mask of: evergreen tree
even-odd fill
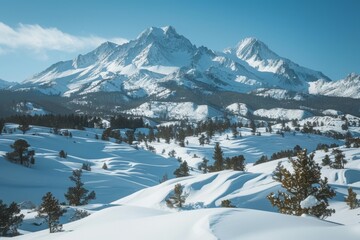
[[[59,153],[59,157],[62,158],[67,158],[67,153],[63,150],[62,149]]]
[[[329,155],[326,154],[324,158],[323,160],[322,158],[322,166],[330,166],[331,164],[331,160],[329,156]]]
[[[155,141],[155,136],[153,128],[150,128],[149,131],[148,137],[148,141],[151,142]]]
[[[107,170],[108,168],[106,163],[104,161],[103,167],[102,165],[102,169]]]
[[[95,199],[96,195],[94,191],[92,191],[88,194],[89,190],[88,190],[83,187],[84,185],[81,180],[82,172],[81,168],[78,170],[73,170],[72,174],[73,175],[68,178],[75,183],[75,187],[70,187],[69,186],[68,191],[65,195],[65,198],[69,201],[69,205],[79,206],[80,205],[85,205],[91,200]]]
[[[182,177],[189,176],[189,169],[188,165],[186,161],[185,161],[180,164],[179,168],[174,171],[174,175],[177,177]]]
[[[185,147],[185,136],[186,138],[185,131],[183,129],[179,129],[177,137],[177,139],[179,142],[179,146],[181,147]]]
[[[290,159],[293,168],[293,172],[291,172],[279,164],[275,170],[273,179],[280,182],[282,186],[286,191],[278,191],[278,194],[271,193],[267,196],[272,205],[277,207],[280,213],[295,215],[309,214],[321,218],[329,216],[336,211],[329,209],[328,199],[332,198],[337,194],[327,185],[327,178],[321,179],[320,167],[313,159],[313,154],[308,158],[306,150],[297,153],[297,159]],[[317,199],[318,203],[317,205],[310,208],[301,208],[301,202],[311,195]]]
[[[2,119],[0,119],[0,136],[2,134],[4,126],[5,126],[5,121]]]
[[[221,148],[218,142],[217,141],[214,149],[213,158],[215,160],[213,168],[214,171],[220,171],[224,169],[224,164],[223,153]]]
[[[231,204],[231,201],[227,199],[226,200],[222,200],[221,205],[221,207],[226,208],[235,208],[235,206]]]
[[[249,124],[249,128],[253,129],[251,131],[253,135],[255,134],[256,130],[256,125],[254,121],[254,120],[251,119]]]
[[[238,132],[236,124],[234,124],[234,126],[233,124],[231,128],[233,137],[236,138],[238,136],[239,132]]]
[[[269,161],[268,157],[265,155],[263,155],[253,164],[256,165],[267,162]]]
[[[347,162],[347,160],[345,160],[345,156],[342,151],[338,149],[334,149],[333,152],[334,155],[335,153],[335,159],[331,166],[336,169],[343,169],[345,165]]]
[[[209,170],[208,165],[209,160],[207,160],[204,156],[202,163],[201,164],[201,168],[204,174],[205,172],[205,174],[208,173]]]
[[[12,202],[8,207],[1,199],[0,201],[0,236],[14,236],[18,234],[17,227],[22,223],[24,216],[23,214],[18,214],[20,213],[20,209],[19,208],[15,202]]]
[[[132,145],[135,138],[134,136],[134,132],[133,130],[129,130],[125,132],[125,134],[127,138],[127,143],[130,145]]]
[[[229,163],[230,163],[227,169],[231,169],[235,171],[244,171],[245,169],[245,159],[243,155],[238,155],[240,156],[236,156],[229,158]]]
[[[199,139],[199,144],[202,146],[204,146],[205,142],[205,138],[206,139],[204,134],[203,134],[199,137],[198,141]]]
[[[38,212],[38,216],[39,218],[43,218],[48,225],[50,233],[52,233],[57,232],[62,230],[62,226],[59,222],[59,218],[67,211],[64,209],[62,209],[57,199],[53,196],[51,192],[49,192],[44,196],[43,196],[41,205],[39,207]]]
[[[184,187],[180,184],[176,184],[174,188],[174,192],[172,196],[165,200],[166,203],[169,208],[182,208],[184,203],[185,203],[187,195],[183,195],[183,189]]]
[[[18,126],[18,129],[24,134],[29,130],[30,130],[29,124],[28,123],[24,121],[23,123]]]
[[[15,153],[19,156],[20,160],[20,162],[23,166],[24,160],[24,153],[29,149],[27,148],[31,146],[27,143],[27,141],[23,139],[18,139],[11,145],[9,146],[14,149],[14,153]]]
[[[346,204],[351,208],[349,209],[354,209],[360,206],[360,200],[357,199],[357,195],[350,186],[348,189],[348,195],[349,196],[345,197],[345,200]]]

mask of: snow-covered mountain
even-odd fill
[[[262,73],[273,73],[270,75],[266,76],[267,80],[273,81],[272,85],[278,86],[282,88],[300,91],[307,91],[308,87],[308,82],[317,81],[315,80],[322,79],[326,82],[330,81],[330,79],[322,73],[300,66],[288,59],[278,56],[276,53],[269,49],[267,45],[259,40],[254,38],[246,38],[238,43],[236,47],[225,50],[225,53],[229,53],[246,62],[251,67]]]
[[[10,82],[0,79],[0,89],[6,89],[12,86],[17,84],[18,83],[12,82]]]
[[[331,82],[327,82],[323,80],[320,80],[310,83],[309,93],[312,94],[324,95],[331,96],[343,97],[360,98],[360,75],[353,73],[351,73],[344,79],[336,81]]]
[[[219,90],[245,93],[260,88],[278,88],[307,92],[308,82],[324,79],[324,81],[329,81],[328,77],[319,72],[307,69],[296,64],[287,59],[280,57],[269,49],[265,44],[252,38],[243,40],[234,48],[227,50],[223,53],[214,51],[202,46],[197,48],[185,37],[177,33],[172,26],[160,28],[152,27],[144,31],[135,39],[121,45],[109,42],[104,43],[94,50],[84,55],[79,55],[75,59],[54,64],[47,69],[25,81],[14,89],[37,89],[44,93],[67,96],[82,95],[97,92],[120,92],[132,98],[139,98],[151,96],[165,98],[172,94],[176,94],[175,86],[185,89],[197,89],[201,92]]]

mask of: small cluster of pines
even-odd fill
[[[43,219],[43,220],[48,226],[50,233],[62,231],[62,225],[59,221],[60,217],[67,211],[64,207],[60,205],[59,200],[55,198],[51,192],[47,192],[42,198],[42,202],[37,211],[37,218]],[[24,218],[24,214],[20,214],[20,207],[13,201],[9,206],[0,199],[0,236],[14,236],[19,235],[17,228],[20,226]],[[81,180],[82,172],[80,168],[79,170],[73,170],[72,175],[69,177],[72,182],[74,182],[75,186],[69,187],[67,192],[64,195],[70,205],[77,206],[89,204],[89,201],[95,199],[96,195],[94,191],[89,192],[84,186],[84,184]],[[79,219],[88,215],[88,213],[83,211],[76,211],[73,219]]]

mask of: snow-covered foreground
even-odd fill
[[[72,138],[51,134],[48,128],[34,127],[27,133],[2,134],[0,140],[0,198],[6,202],[14,201],[18,202],[31,201],[38,205],[46,192],[51,191],[62,203],[67,188],[72,185],[68,178],[73,170],[81,167],[82,163],[91,163],[91,172],[84,171],[83,180],[87,189],[95,191],[98,198],[85,207],[92,215],[74,222],[67,223],[74,211],[72,207],[60,222],[64,223],[64,232],[49,234],[45,225],[37,226],[36,211],[24,209],[25,219],[20,229],[23,235],[14,239],[190,239],[284,239],[290,236],[294,239],[360,239],[360,208],[351,211],[344,201],[349,185],[360,196],[360,149],[340,147],[348,161],[344,169],[322,168],[322,177],[327,177],[331,186],[338,195],[330,201],[330,207],[335,209],[336,213],[324,221],[309,217],[297,217],[278,214],[265,197],[270,193],[281,189],[280,185],[272,179],[272,173],[280,160],[286,168],[290,164],[286,158],[253,166],[254,162],[262,155],[268,156],[277,151],[291,149],[297,144],[313,152],[318,143],[336,143],[342,146],[343,142],[319,135],[286,133],[284,136],[259,130],[262,136],[252,136],[249,129],[241,128],[242,137],[233,138],[230,132],[220,135],[216,134],[209,145],[200,146],[197,137],[187,137],[188,145],[181,147],[173,141],[169,145],[163,141],[148,143],[155,148],[156,153],[145,150],[145,144],[141,143],[138,150],[124,143],[120,144],[95,139],[95,134],[101,135],[102,129],[89,129],[85,131],[71,130]],[[225,157],[243,154],[247,161],[246,172],[228,170],[214,173],[202,174],[197,168],[197,164],[205,157],[209,159],[211,165],[215,141],[219,142],[224,152]],[[8,162],[2,156],[11,150],[10,145],[18,138],[26,139],[35,151],[36,163],[31,169]],[[180,211],[168,208],[164,201],[172,194],[174,186],[179,183],[183,186],[187,197],[184,208]],[[167,154],[174,149],[177,156],[189,162],[192,176],[174,179],[172,173],[180,164]],[[332,158],[331,150],[327,153],[322,150],[316,151],[315,160],[320,164],[326,153]],[[237,208],[233,209],[220,208],[221,200],[229,199]],[[58,156],[60,149],[68,152],[68,157],[64,159]],[[159,181],[166,173],[170,179],[160,184]],[[104,162],[109,166],[107,170],[102,169]],[[14,124],[6,127],[16,127]]]
[[[340,226],[336,224],[319,220],[309,217],[296,217],[248,209],[226,209],[222,208],[214,209],[203,209],[188,211],[170,213],[166,211],[157,210],[146,208],[126,206],[116,206],[98,212],[84,219],[66,225],[64,232],[49,234],[47,230],[15,238],[17,239],[38,240],[47,239],[45,240],[60,239],[68,240],[81,239],[132,239],[136,240],[143,239],[173,239],[185,239],[189,240],[206,239],[210,240],[214,239],[287,239],[290,235],[292,240],[315,239],[358,239],[360,235],[360,230],[359,225]]]

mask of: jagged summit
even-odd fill
[[[280,58],[277,54],[270,50],[266,44],[259,40],[255,38],[251,37],[244,39],[237,44],[234,50],[236,54],[239,58],[244,60],[251,59],[254,61],[260,61],[270,59],[276,59]]]

